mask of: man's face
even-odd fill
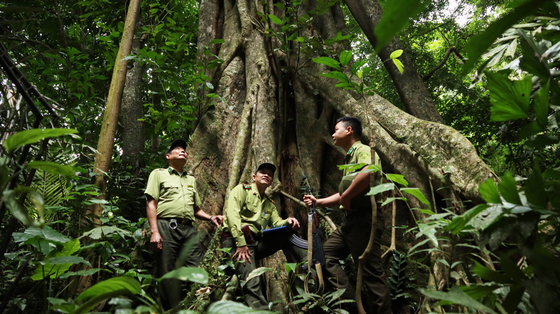
[[[180,147],[176,147],[168,153],[167,152],[166,157],[169,161],[174,160],[185,160],[186,162],[187,154],[184,148]]]
[[[271,169],[263,168],[253,175],[253,181],[259,186],[269,187],[272,183],[274,175],[272,170]]]
[[[342,121],[335,125],[334,132],[332,135],[333,141],[336,146],[343,146],[344,143],[350,138],[351,134],[351,127],[344,125],[346,124]]]

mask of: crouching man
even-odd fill
[[[283,220],[279,215],[273,201],[266,196],[265,190],[272,184],[276,167],[269,163],[263,163],[257,169],[253,177],[253,184],[239,184],[230,192],[227,207],[224,211],[225,218],[224,229],[222,236],[222,247],[231,249],[230,253],[236,264],[236,271],[240,280],[245,280],[256,267],[256,261],[269,256],[281,249],[287,250],[300,261],[306,260],[306,251],[294,245],[288,240],[294,230],[300,227],[298,220],[292,217]],[[243,288],[246,303],[254,309],[268,309],[268,303],[262,291],[260,278],[256,277],[248,281]],[[292,227],[275,232],[268,232],[263,237],[263,232],[267,226],[278,227],[288,225]]]

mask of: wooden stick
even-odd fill
[[[391,234],[391,244],[387,251],[383,254],[381,258],[383,259],[388,253],[394,251],[396,248],[396,231],[395,227],[396,221],[396,200],[393,200],[392,205],[392,222],[391,229],[392,227]],[[395,190],[394,189],[392,194],[394,198],[396,194]]]
[[[322,218],[326,220],[329,225],[333,230],[336,230],[337,228],[336,223],[335,225],[331,218],[326,215],[318,209],[317,210],[317,214]],[[302,206],[307,207],[307,205],[302,201],[285,192],[282,190],[280,190],[280,193],[288,198],[293,201],[297,203]]]

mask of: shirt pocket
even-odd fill
[[[165,182],[163,182],[161,188],[161,197],[167,199],[176,197],[179,193],[179,189],[180,190],[178,185]]]

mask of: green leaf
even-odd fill
[[[560,55],[560,41],[558,42],[546,50],[544,54],[541,56],[541,60],[553,58],[558,58]]]
[[[401,74],[403,74],[404,68],[404,66],[400,60],[396,59],[392,59],[395,65]]]
[[[436,229],[437,225],[433,223],[427,224],[419,223],[418,225],[420,234],[423,234],[430,240],[434,243],[435,247],[438,247],[438,241],[436,236],[435,235],[437,230]]]
[[[250,279],[257,277],[266,272],[275,270],[273,268],[265,267],[261,267],[254,269],[248,276],[246,280],[247,283]]]
[[[383,15],[381,21],[375,26],[374,33],[377,40],[375,48],[378,54],[392,39],[395,36],[403,30],[412,18],[416,17],[431,1],[413,0],[393,0],[386,3],[383,9]]]
[[[3,195],[3,200],[10,212],[15,218],[25,225],[28,226],[36,225],[37,223],[29,218],[27,211],[21,205],[17,199],[14,190],[4,190]]]
[[[529,76],[522,80],[511,81],[505,73],[498,73],[486,72],[488,79],[488,88],[490,92],[490,100],[492,104],[491,111],[491,121],[505,121],[519,119],[528,117],[531,91],[531,77]]]
[[[338,61],[335,60],[329,57],[320,57],[316,58],[311,59],[316,63],[323,64],[339,70],[341,69]]]
[[[60,276],[59,277],[60,279],[64,279],[73,276],[90,276],[104,269],[100,268],[91,268],[93,269],[82,270],[75,272],[66,272]]]
[[[468,295],[464,292],[458,287],[454,286],[447,292],[437,291],[433,291],[421,288],[419,289],[421,293],[427,296],[444,301],[444,303],[440,302],[437,304],[459,304],[475,310],[490,314],[497,314],[495,311],[489,308],[475,300]]]
[[[525,0],[522,4],[498,20],[494,22],[482,32],[472,37],[467,43],[466,50],[468,58],[463,69],[463,76],[470,72],[479,60],[481,55],[493,44],[495,40],[501,36],[505,31],[525,17],[531,15],[541,4],[546,2],[548,0]]]
[[[63,244],[71,240],[70,239],[48,226],[44,226],[42,229],[35,227],[31,227],[25,230],[23,234],[19,234],[23,236],[19,238],[20,241],[16,240],[14,235],[14,241],[18,242],[26,241],[29,239],[36,237],[43,239],[56,244]]]
[[[403,54],[403,50],[401,49],[399,49],[394,51],[390,54],[390,58],[392,59],[395,59],[399,57]]]
[[[547,80],[546,82],[535,95],[534,100],[534,108],[537,120],[537,121],[542,127],[546,127],[548,123],[549,99],[549,92],[550,80]]]
[[[203,269],[196,267],[184,267],[184,266],[167,273],[157,280],[160,281],[166,279],[172,279],[170,278],[178,279],[184,281],[189,281],[204,284],[208,284],[208,273]]]
[[[348,82],[348,77],[343,73],[339,71],[332,71],[328,73],[320,73],[320,75],[325,77],[330,78],[337,79],[342,82]]]
[[[39,265],[35,270],[34,275],[30,278],[35,281],[42,280],[45,276],[49,276],[53,279],[59,277],[63,274],[74,264],[84,263],[91,266],[89,262],[80,257],[72,256],[75,253],[80,249],[80,243],[79,239],[75,239],[65,243],[65,244],[61,251],[55,253],[55,257],[47,259],[40,263],[44,265],[44,266]]]
[[[383,202],[381,206],[384,206],[396,200],[407,201],[407,199],[403,197],[398,197],[400,198],[388,198]]]
[[[473,270],[474,273],[484,280],[503,284],[509,284],[513,283],[510,278],[509,278],[503,274],[497,272],[483,266],[479,263],[476,261],[474,261],[475,263]]]
[[[497,188],[493,179],[490,178],[485,181],[479,185],[479,191],[484,200],[488,203],[495,204],[502,204],[498,189]]]
[[[507,313],[516,313],[516,311],[525,291],[525,287],[520,283],[518,283],[518,284],[511,287],[509,292],[502,304]]]
[[[460,286],[459,288],[473,299],[479,299],[485,296],[490,294],[495,290],[501,288],[501,286],[495,285],[473,285],[471,286]]]
[[[241,303],[232,301],[219,301],[211,304],[208,308],[206,314],[242,314],[246,313],[265,314],[270,314],[270,311],[262,310],[254,310],[248,307]]]
[[[393,190],[395,187],[394,183],[384,183],[386,184],[381,184],[371,188],[369,192],[365,195],[376,195],[383,192]]]
[[[507,202],[518,205],[522,205],[521,199],[520,199],[515,180],[509,171],[502,178],[501,182],[498,184],[498,188],[502,196]]]
[[[548,196],[545,190],[544,182],[540,168],[537,161],[535,162],[532,173],[527,180],[525,187],[525,193],[527,200],[530,204],[535,205],[541,208],[546,208],[548,201]]]
[[[346,66],[348,64],[352,57],[352,52],[350,51],[342,51],[340,55],[340,62],[342,66]]]
[[[74,129],[53,128],[51,129],[34,129],[22,131],[16,133],[7,138],[2,144],[8,152],[10,152],[16,149],[25,145],[34,143],[46,138],[59,136],[69,134],[74,134],[78,131]]]
[[[394,182],[406,186],[404,187],[408,187],[408,182],[405,180],[403,175],[397,174],[386,174],[386,177],[390,180]]]
[[[223,39],[215,39],[211,40],[208,44],[209,45],[217,44],[221,44],[225,42],[225,40]]]
[[[525,143],[528,147],[535,148],[540,148],[560,143],[560,139],[557,137],[553,135],[547,134],[541,134],[530,138],[530,139],[525,142]]]
[[[282,25],[283,23],[281,19],[277,17],[273,14],[269,14],[269,17],[271,21],[272,22],[279,25]]]
[[[477,215],[486,209],[490,207],[489,205],[485,204],[480,204],[470,209],[461,216],[457,216],[449,223],[445,229],[450,231],[454,234],[461,232],[466,225]]]
[[[40,161],[33,161],[26,164],[25,165],[26,168],[29,168],[41,170],[54,174],[58,175],[62,175],[66,177],[74,176],[74,171],[73,167],[52,162]]]
[[[414,196],[422,203],[429,206],[431,209],[430,203],[426,198],[422,192],[417,188],[401,188],[401,190],[403,193],[407,193],[412,195]]]
[[[81,301],[88,300],[72,313],[75,314],[80,314],[88,312],[97,304],[107,299],[120,296],[129,296],[139,294],[141,291],[141,285],[136,279],[126,276],[114,277],[98,283],[80,294],[74,301]]]

